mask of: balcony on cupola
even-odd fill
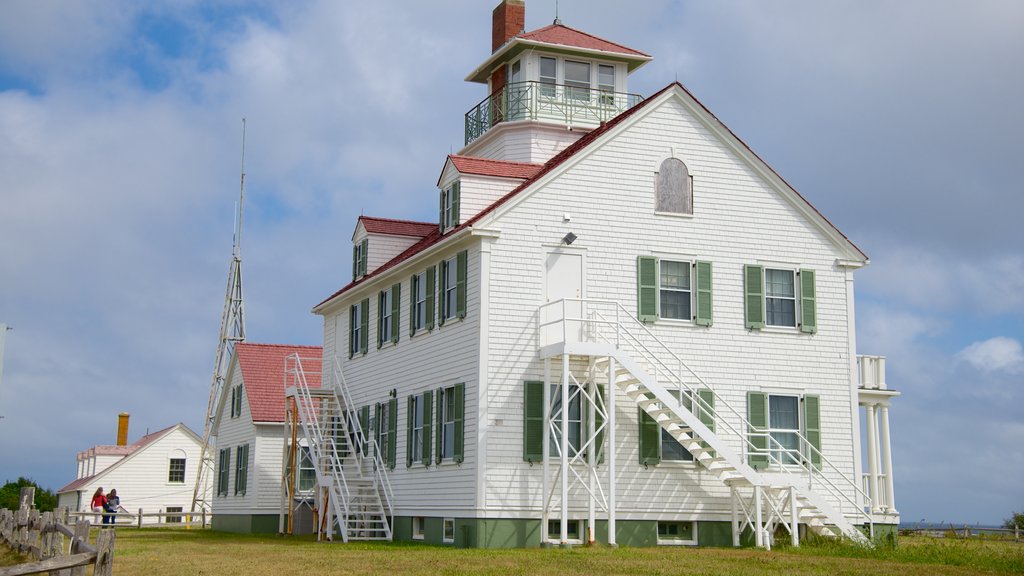
[[[465,146],[461,155],[531,163],[543,163],[588,132],[640,102],[643,97],[627,92],[627,76],[652,59],[649,55],[563,25],[557,18],[552,25],[529,32],[525,32],[525,4],[523,0],[503,0],[492,12],[492,55],[465,78],[470,82],[487,84],[489,96],[465,114]]]

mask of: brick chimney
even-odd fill
[[[525,29],[525,0],[503,0],[492,12],[492,53],[513,37]]]
[[[128,426],[130,414],[125,412],[118,414],[117,446],[127,446],[128,430]]]

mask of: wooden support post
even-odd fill
[[[765,547],[764,532],[762,524],[762,487],[759,485],[754,485],[754,491],[755,527],[755,545],[758,547]]]
[[[104,529],[99,532],[96,539],[97,557],[94,567],[93,576],[111,576],[112,572],[114,549],[114,544],[117,532],[113,529]]]
[[[138,528],[142,528],[143,520],[143,509],[139,507],[137,518],[137,522]]]
[[[789,488],[789,499],[791,522],[791,544],[795,547],[799,546],[799,519],[795,487],[791,486]]]
[[[730,486],[731,504],[732,543],[734,547],[740,547],[740,538],[738,501],[739,495],[735,486]]]
[[[82,543],[87,544],[90,531],[90,524],[89,520],[81,519],[75,524],[74,536],[71,543],[70,552],[72,555],[80,553]],[[85,576],[86,572],[86,568],[84,565],[71,568],[70,572],[70,576]]]

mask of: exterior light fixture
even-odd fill
[[[567,245],[571,245],[578,237],[572,232],[570,232],[563,237],[562,242]]]

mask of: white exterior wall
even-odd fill
[[[241,415],[231,418],[231,389],[243,383],[242,372],[238,364],[237,357],[233,357],[222,395],[220,420],[216,432],[216,446],[212,454],[214,470],[211,480],[212,502],[212,510],[214,514],[242,514],[275,513],[279,511],[279,504],[274,506],[272,510],[260,510],[257,504],[261,485],[256,480],[256,463],[258,455],[256,427],[252,421],[247,395],[243,391]],[[237,459],[237,446],[249,444],[249,460],[245,494],[235,494]],[[217,495],[217,488],[220,471],[220,449],[230,448],[230,464],[227,495]],[[280,467],[280,452],[278,452],[277,466]]]
[[[364,238],[368,238],[367,273],[372,273],[375,269],[389,261],[421,239],[416,237],[399,236],[379,234],[363,234],[356,241],[357,243]]]
[[[135,514],[140,507],[145,512],[165,512],[167,507],[181,507],[184,512],[190,511],[200,457],[201,441],[179,428],[128,456],[118,465],[99,478],[79,488],[81,495],[78,511],[90,511],[89,505],[96,488],[102,486],[105,493],[116,488],[122,507]],[[177,458],[186,457],[185,480],[180,483],[168,482],[170,458]],[[74,491],[60,495],[60,505],[75,506],[77,498]],[[156,519],[145,521],[155,523]]]
[[[340,359],[353,402],[360,406],[386,402],[392,389],[397,390],[396,468],[388,473],[396,498],[395,515],[402,516],[476,515],[476,436],[479,430],[475,419],[478,383],[480,294],[478,278],[480,255],[478,247],[463,241],[423,259],[414,259],[351,291],[324,311],[324,373],[329,375],[335,354]],[[461,383],[465,383],[464,412],[464,461],[460,464],[446,462],[425,467],[419,463],[406,467],[408,397],[428,391]],[[466,317],[448,319],[443,326],[409,336],[410,276],[468,249]],[[400,339],[397,344],[387,343],[377,349],[378,292],[402,282],[399,333]],[[369,298],[368,353],[348,359],[349,307],[364,298]],[[436,435],[436,396],[432,410],[432,434]],[[431,453],[436,456],[433,437]]]
[[[543,380],[543,363],[536,359],[534,316],[543,299],[545,253],[571,230],[580,237],[571,247],[585,253],[585,297],[618,300],[630,312],[636,313],[636,258],[642,254],[713,262],[714,326],[705,329],[683,322],[661,321],[652,329],[739,412],[746,415],[746,391],[821,395],[822,453],[851,478],[854,472],[850,367],[845,272],[834,264],[841,255],[831,242],[675,100],[651,110],[606,145],[582,155],[566,173],[498,219],[480,225],[500,229],[491,260],[489,344],[488,449],[484,508],[489,516],[539,515],[541,467],[522,461],[523,380]],[[691,464],[666,464],[646,470],[638,462],[637,408],[621,393],[617,398],[618,517],[724,520],[729,517],[728,489],[707,472]],[[744,327],[742,265],[769,263],[816,270],[818,334],[810,335],[775,328],[749,333]],[[672,151],[686,162],[693,177],[694,213],[692,217],[654,215],[654,171]],[[726,441],[739,452],[741,440],[732,438]],[[564,212],[572,213],[572,223],[562,223]]]
[[[502,178],[470,174],[461,174],[449,163],[440,180],[442,189],[448,188],[454,180],[459,179],[460,185],[459,223],[465,222],[523,183],[523,179]]]
[[[563,125],[555,125],[532,121],[501,122],[482,136],[462,149],[458,154],[462,155],[510,161],[542,164],[582,137],[589,130],[578,128],[569,130]]]

